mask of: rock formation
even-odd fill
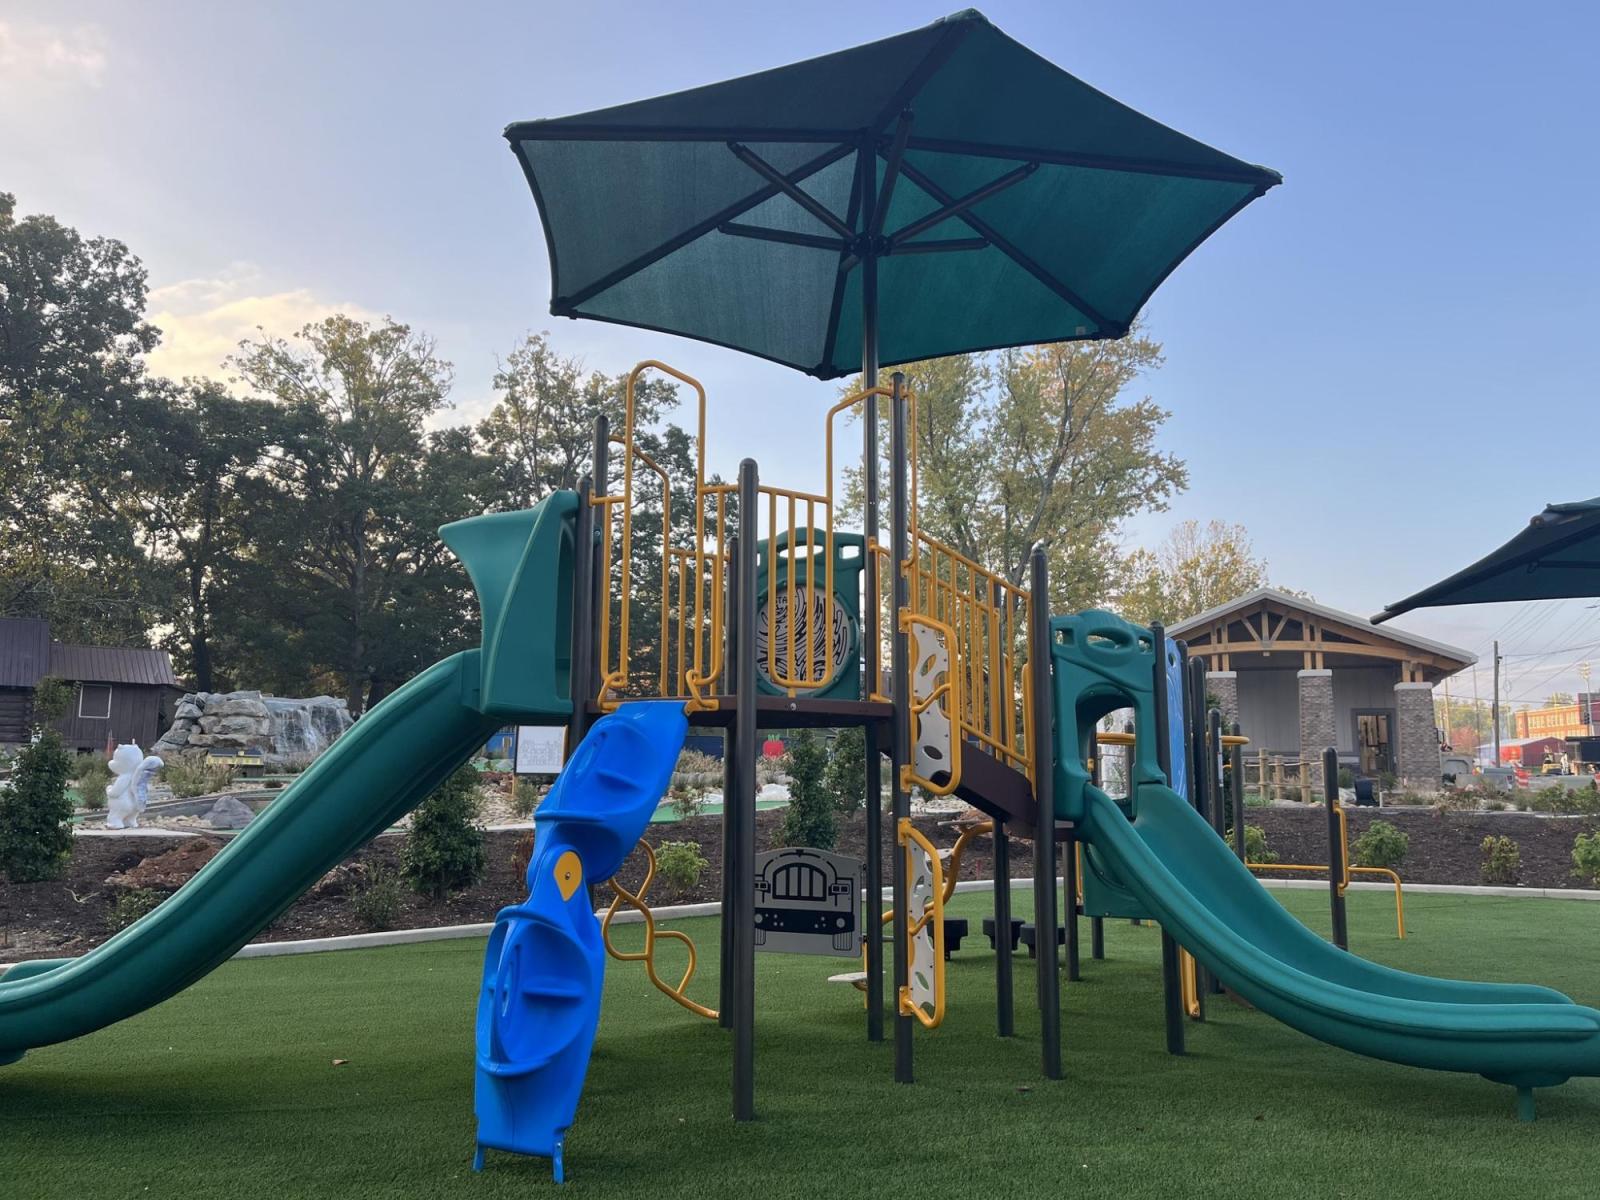
[[[344,701],[325,696],[300,699],[274,697],[253,690],[224,693],[192,693],[184,695],[176,708],[173,724],[152,749],[156,754],[259,753],[266,767],[303,765],[327,749],[353,723]]]

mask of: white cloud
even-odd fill
[[[107,68],[106,35],[98,26],[79,25],[68,28],[0,21],[0,90],[22,90],[52,83],[74,83],[98,86]]]
[[[237,352],[240,341],[265,333],[286,338],[308,324],[340,312],[364,320],[378,320],[380,316],[358,304],[329,302],[305,288],[282,291],[268,291],[259,269],[250,263],[233,263],[217,276],[187,279],[152,289],[149,296],[149,321],[162,331],[161,344],[147,358],[151,372],[169,377],[202,376],[224,381],[230,376],[224,361]]]

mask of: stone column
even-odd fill
[[[1321,755],[1327,747],[1337,745],[1332,673],[1331,669],[1302,669],[1297,674],[1300,745],[1302,780],[1310,779],[1314,799],[1321,799],[1322,780]]]
[[[1396,770],[1400,787],[1405,790],[1433,793],[1440,789],[1441,767],[1432,684],[1421,682],[1401,682],[1394,686],[1396,718],[1395,744]]]
[[[1207,692],[1216,702],[1217,706],[1221,709],[1225,726],[1239,720],[1239,702],[1237,672],[1230,671],[1207,671]]]

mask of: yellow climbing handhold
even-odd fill
[[[568,850],[558,858],[554,871],[556,881],[564,900],[570,900],[582,881],[582,867],[580,858],[575,852]]]

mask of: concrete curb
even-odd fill
[[[382,947],[488,936],[492,929],[492,922],[388,931],[312,939],[247,944],[232,956],[235,960]],[[1402,884],[1406,894],[1458,895],[1503,898],[1531,898],[1561,900],[1600,901],[1600,890],[1425,884]],[[718,901],[652,908],[652,914],[660,921],[720,915],[721,906]],[[1259,879],[1260,884],[1271,889],[1327,891],[1327,881]],[[956,883],[956,894],[992,890],[992,880],[967,880]],[[1390,892],[1393,884],[1361,881],[1349,884],[1351,890]],[[623,908],[614,919],[613,924],[639,924],[643,918],[635,909]],[[1011,881],[1013,891],[1032,887],[1032,879],[1016,878]],[[16,964],[0,964],[1,974]],[[883,890],[886,899],[890,897],[890,889]]]

